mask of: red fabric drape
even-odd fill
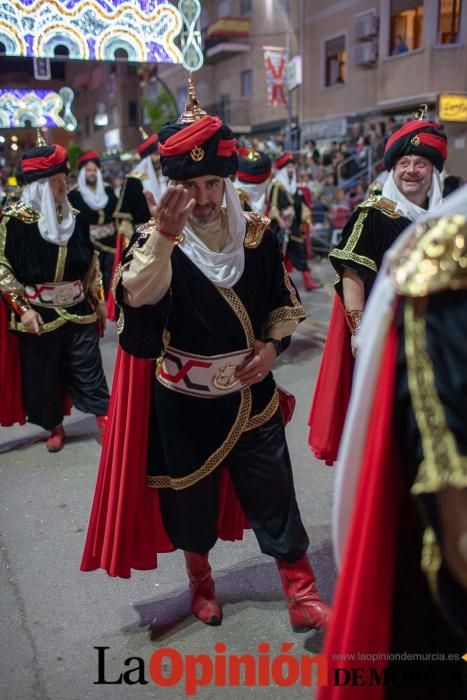
[[[309,436],[309,444],[316,457],[323,460],[330,466],[336,460],[350,396],[354,363],[350,342],[350,332],[346,322],[340,297],[336,294],[317,381],[312,402],[308,423],[310,427]]]
[[[344,660],[335,655],[381,654],[390,651],[393,588],[400,515],[399,511],[403,496],[402,471],[399,467],[392,422],[397,344],[397,333],[394,326],[390,332],[384,353],[367,432],[367,440],[343,564],[336,588],[331,624],[325,640],[325,652],[329,666],[329,685],[320,689],[317,700],[383,700],[386,689],[374,685],[365,687],[338,686],[333,683],[335,668],[375,668],[380,672],[386,661]],[[340,672],[341,679],[346,675]]]
[[[0,297],[0,425],[7,427],[17,423],[22,424],[26,423],[26,413],[23,401],[21,371],[18,338],[7,330],[8,316],[8,309]]]
[[[81,568],[84,572],[102,568],[111,576],[130,577],[132,569],[152,569],[157,567],[157,553],[174,551],[174,547],[165,531],[159,507],[158,491],[146,486],[147,445],[151,386],[154,379],[154,362],[133,357],[118,349],[108,420]],[[218,534],[222,539],[231,540],[242,539],[244,529],[249,527],[237,498],[227,470],[221,467]]]

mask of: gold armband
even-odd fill
[[[359,330],[361,323],[363,311],[359,310],[345,310],[344,312],[346,321],[350,331],[352,335],[355,335]]]

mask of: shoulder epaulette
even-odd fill
[[[245,234],[244,244],[246,248],[255,248],[259,246],[266,230],[270,224],[270,220],[267,216],[254,212],[243,211],[243,214],[247,222],[246,235]]]
[[[416,226],[403,251],[397,250],[397,256],[390,265],[389,270],[398,294],[411,297],[423,297],[440,291],[467,289],[467,217],[460,215],[453,215],[435,219],[431,219]]]
[[[37,223],[40,218],[40,213],[35,211],[28,203],[19,200],[19,201],[8,204],[3,211],[3,216],[7,216],[12,218],[16,218],[27,224]]]
[[[374,208],[378,210],[390,218],[396,219],[401,217],[397,211],[396,207],[397,207],[396,203],[389,199],[380,195],[370,195],[368,199],[357,206],[360,208]]]

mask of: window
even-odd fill
[[[137,126],[139,121],[138,116],[138,105],[136,101],[130,100],[128,103],[128,122],[129,126]]]
[[[231,107],[230,99],[230,95],[220,95],[220,115],[223,121],[230,122],[230,105]]]
[[[187,99],[188,89],[187,91],[187,86],[184,85],[177,88],[177,102],[178,110],[181,114],[185,109]]]
[[[447,44],[455,44],[459,42],[460,20],[462,0],[439,0],[438,15],[438,28],[437,41],[438,45]]]
[[[324,81],[325,87],[344,84],[346,80],[346,62],[347,58],[346,47],[346,39],[344,35],[339,37],[326,41],[324,50],[325,58],[325,79]]]
[[[240,14],[243,15],[251,13],[252,9],[252,0],[241,0],[241,7]]]
[[[424,5],[423,0],[391,0],[391,18],[390,55],[397,55],[423,47],[423,33]]]
[[[253,77],[252,70],[246,70],[241,72],[241,97],[251,97],[253,93]]]
[[[217,13],[218,17],[228,17],[230,14],[230,0],[221,0],[218,2]]]

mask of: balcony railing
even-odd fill
[[[250,104],[248,100],[236,100],[231,102],[219,102],[210,104],[204,107],[208,113],[218,116],[232,128],[237,131],[249,132],[251,128],[250,111]]]
[[[202,36],[206,62],[212,64],[226,59],[238,54],[247,52],[250,48],[249,42],[250,32],[250,21],[248,17],[222,17],[213,22],[202,30]]]

